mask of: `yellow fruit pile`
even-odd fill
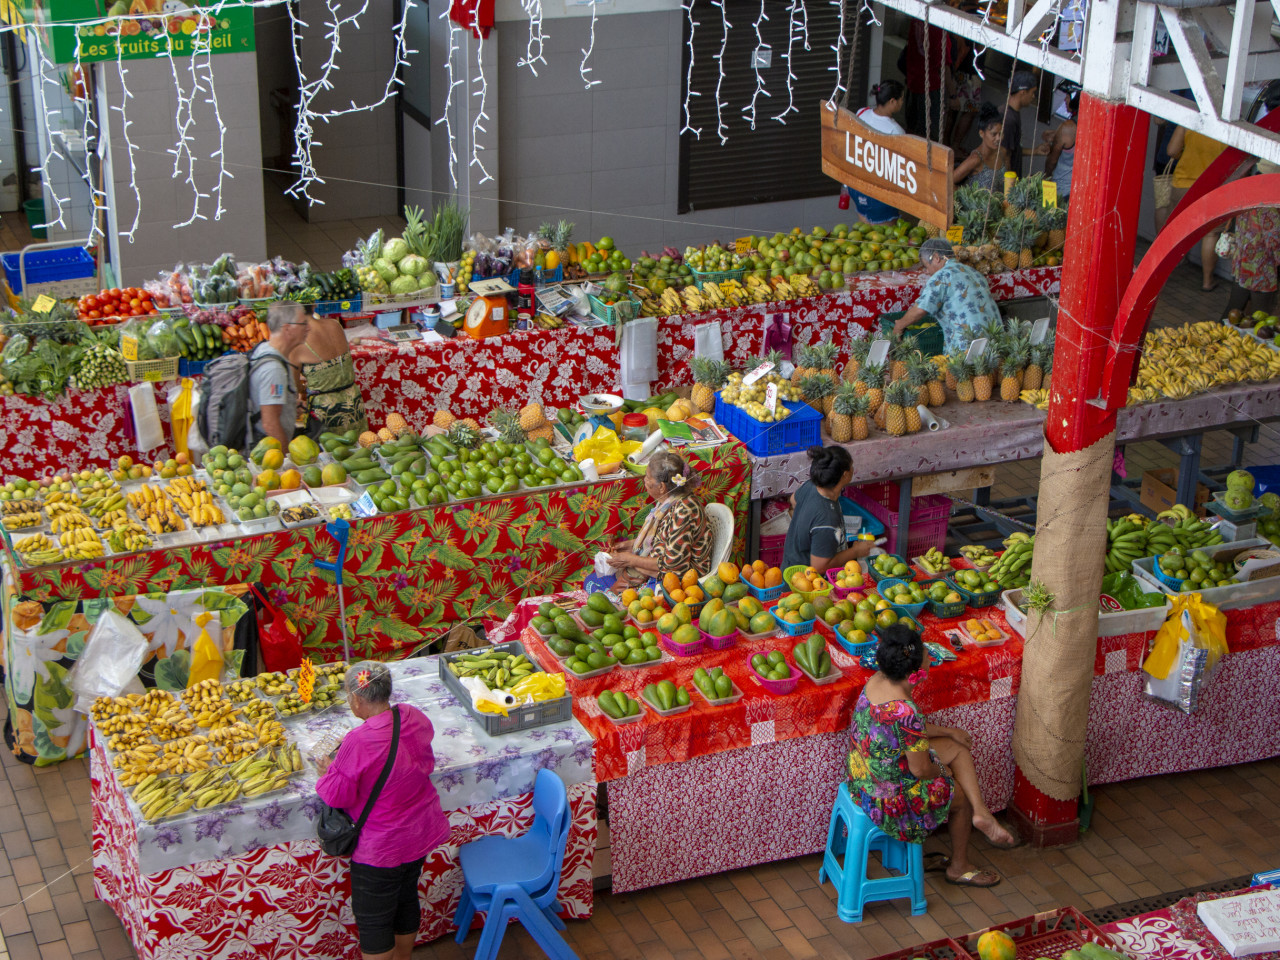
[[[1280,377],[1280,353],[1225,324],[1204,321],[1179,327],[1152,330],[1146,334],[1137,380],[1129,390],[1128,405],[1152,402],[1165,398],[1178,400],[1232,383],[1259,383]]]

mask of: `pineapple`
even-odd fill
[[[931,369],[931,377],[928,383],[929,396],[927,406],[936,407],[944,405],[946,401],[946,392],[944,384],[944,378],[946,371],[946,358],[943,354],[930,358]]]
[[[1013,338],[1009,344],[1003,360],[1000,390],[1001,401],[1014,402],[1018,400],[1022,387],[1023,372],[1028,358],[1028,347],[1025,341],[1020,338]]]
[[[800,386],[804,399],[812,408],[825,416],[830,413],[833,396],[835,392],[835,381],[830,375],[823,373],[814,373],[801,380]]]
[[[988,351],[974,360],[972,367],[973,374],[972,383],[974,398],[978,401],[985,401],[990,399],[992,394],[992,376],[998,362],[992,352]]]
[[[861,365],[865,361],[871,346],[871,338],[864,336],[855,336],[850,343],[850,358],[843,371],[843,379],[849,382],[854,382]]]
[[[363,431],[358,438],[358,444],[363,448],[369,448],[379,441],[377,434],[372,431]]]
[[[795,386],[800,386],[803,380],[817,372],[814,360],[814,348],[808,345],[799,344],[795,346],[793,359],[794,367],[790,382]]]
[[[545,253],[543,264],[544,269],[553,271],[571,259],[566,252],[571,234],[575,224],[562,219],[556,223],[554,227],[550,227],[546,240],[550,247]]]
[[[1051,349],[1046,343],[1031,347],[1027,366],[1024,373],[1022,386],[1024,390],[1039,390],[1043,381],[1044,369],[1043,364],[1045,353]]]
[[[865,414],[867,403],[865,396],[860,396],[852,383],[844,382],[839,385],[833,403],[832,412],[828,420],[829,430],[832,440],[838,443],[847,443],[854,438],[853,420],[860,410],[865,430]]]
[[[1041,229],[1047,233],[1047,249],[1052,250],[1058,250],[1064,247],[1066,238],[1067,212],[1065,209],[1054,207],[1044,208],[1040,221]]]
[[[449,428],[446,434],[446,439],[460,448],[473,449],[478,446],[482,439],[481,434],[462,421],[457,421]]]
[[[552,440],[554,435],[553,427],[548,423],[529,432],[528,436],[530,440],[538,441],[539,440]]]
[[[715,406],[715,393],[723,385],[726,368],[725,363],[713,359],[695,356],[689,361],[695,383],[691,395],[692,401],[700,412],[709,413],[713,411]]]
[[[377,439],[382,442],[389,442],[394,440],[395,436],[391,430],[385,427],[377,431]]]
[[[835,363],[839,353],[839,349],[836,344],[829,339],[825,339],[811,347],[811,358],[816,371],[835,377]]]
[[[861,367],[855,388],[861,387],[860,393],[867,396],[869,408],[873,413],[879,410],[883,402],[884,397],[885,373],[883,365],[871,363],[866,363]]]
[[[406,205],[403,210],[406,223],[402,238],[408,246],[410,252],[419,256],[429,256],[432,238],[430,229],[424,221],[424,212],[420,207]]]
[[[908,408],[914,410],[915,391],[911,384],[903,380],[891,382],[886,389],[885,411],[884,415],[886,432],[892,436],[902,436],[908,432]]]
[[[852,432],[852,440],[856,441],[868,439],[869,434],[869,428],[867,420],[867,415],[869,408],[869,398],[866,396],[856,397],[857,406],[853,407],[851,428]]]
[[[973,402],[975,398],[975,390],[973,380],[973,370],[967,362],[963,351],[956,351],[948,356],[948,378],[955,381],[955,389],[958,399],[962,402]]]
[[[522,408],[519,414],[519,426],[526,431],[537,429],[548,424],[540,404],[532,403]]]
[[[1051,376],[1053,360],[1053,356],[1052,349],[1047,349],[1042,356],[1041,363],[1043,374],[1040,389],[1047,391],[1051,390]]]
[[[997,225],[995,233],[995,241],[1000,250],[1000,258],[1006,269],[1013,270],[1018,268],[1021,249],[1021,237],[1022,231],[1021,224],[1013,218],[1006,218]]]
[[[459,422],[478,432],[480,431],[480,424],[473,418],[468,417],[461,420]]]
[[[400,413],[393,412],[388,415],[386,422],[386,427],[396,438],[410,430],[408,423]]]
[[[923,355],[920,351],[914,351],[906,358],[907,370],[906,380],[916,391],[916,404],[928,406],[930,397],[929,384],[934,378],[935,368]]]
[[[489,414],[487,419],[489,425],[499,432],[499,440],[514,445],[523,444],[530,435],[529,431],[524,424],[524,417],[500,408],[495,408]]]
[[[456,420],[453,414],[446,410],[438,409],[434,412],[432,421],[433,425],[447,430]]]
[[[890,330],[884,337],[890,344],[887,354],[890,365],[889,380],[894,381],[902,379],[907,375],[906,357],[910,354],[910,347],[904,340],[902,336]]]

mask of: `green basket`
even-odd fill
[[[713,282],[717,283],[727,280],[735,280],[740,281],[744,278],[746,267],[741,267],[723,271],[704,271],[691,267],[694,281],[698,289],[702,289],[705,282]]]
[[[589,294],[588,297],[591,314],[611,325],[615,325],[617,321],[617,312],[616,305],[606,303],[598,298],[593,294]],[[633,311],[631,319],[638,317],[641,306],[640,301],[632,295],[628,295]]]
[[[932,315],[926,314],[923,320],[909,327],[904,331],[903,338],[905,342],[911,343],[927,357],[935,356],[945,352],[945,337],[942,329]],[[905,310],[883,314],[880,319],[881,332],[890,332],[895,322],[903,316]],[[933,326],[923,326],[930,323]]]
[[[948,603],[931,599],[928,602],[931,612],[936,616],[942,619],[949,619],[962,616],[967,605],[967,592],[962,592],[949,580],[943,577],[939,577],[922,582],[921,586],[927,591],[935,583],[942,582],[947,584],[948,588],[961,596],[961,600]]]

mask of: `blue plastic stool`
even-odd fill
[[[838,787],[829,827],[827,843],[819,876],[820,884],[830,878],[838,891],[838,918],[849,923],[861,922],[865,905],[869,902],[909,897],[912,903],[912,915],[920,915],[928,912],[924,890],[923,845],[892,839],[880,830],[853,800],[847,783]],[[874,879],[867,878],[867,866],[871,850],[879,850],[884,867],[900,875]]]
[[[339,614],[344,650],[344,659],[350,661],[350,656],[345,617],[345,605],[343,585],[343,570],[350,529],[350,523],[345,518],[325,523],[326,532],[338,543],[338,553],[336,559],[331,561],[318,559],[313,560],[313,566],[334,575],[339,605]]]

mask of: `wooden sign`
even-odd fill
[[[869,127],[850,112],[825,101],[820,104],[823,171],[841,183],[943,229],[950,225],[953,211],[953,154],[950,148],[915,136],[886,134]]]

